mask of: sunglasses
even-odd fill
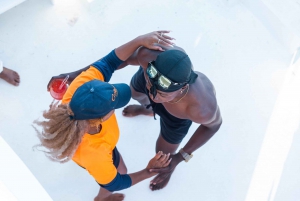
[[[168,78],[166,77],[157,70],[152,62],[149,62],[147,67],[147,71],[146,71],[148,76],[152,79],[156,79],[157,77],[158,83],[162,88],[167,89],[172,85],[183,85],[187,83],[176,83],[172,81]]]

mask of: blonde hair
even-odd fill
[[[33,126],[41,143],[33,147],[36,148],[41,147],[47,150],[40,150],[46,153],[44,154],[52,160],[58,162],[63,163],[69,161],[73,156],[79,145],[84,134],[88,130],[89,126],[89,120],[78,120],[70,119],[70,115],[74,115],[70,108],[68,104],[58,104],[59,102],[54,103],[52,102],[48,111],[43,112],[44,121],[34,121],[34,124],[41,126],[43,130],[41,132],[34,126]]]

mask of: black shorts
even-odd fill
[[[116,168],[118,168],[120,161],[120,154],[117,149],[117,148],[116,146],[113,150],[113,163]]]
[[[168,143],[173,144],[179,144],[186,135],[192,123],[192,121],[188,119],[180,119],[172,115],[164,108],[163,104],[153,102],[149,96],[149,92],[146,87],[146,83],[143,70],[141,67],[139,69],[134,75],[131,80],[131,85],[135,91],[146,94],[147,95],[149,99],[154,113],[160,115],[161,134],[165,141],[166,140]]]

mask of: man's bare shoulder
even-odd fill
[[[187,113],[188,113],[191,120],[197,123],[205,124],[206,123],[213,119],[217,112],[218,108],[215,91],[214,87],[210,80],[203,74],[199,72],[195,72],[199,75],[195,83],[191,84],[190,85],[191,94],[190,97],[190,102],[187,109]]]

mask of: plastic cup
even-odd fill
[[[53,81],[52,80],[50,87],[50,93],[53,98],[57,100],[62,100],[62,99],[64,95],[67,90],[68,86],[65,80],[61,79],[57,79]]]

